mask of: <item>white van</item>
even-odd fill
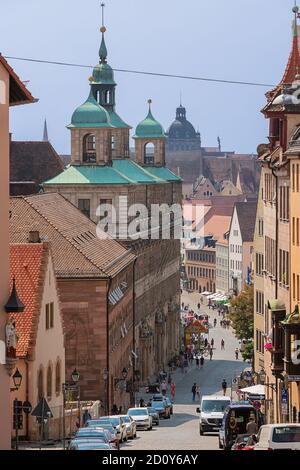
[[[206,432],[218,432],[221,427],[225,409],[231,402],[229,397],[218,395],[203,395],[201,401],[201,406],[196,411],[200,413],[199,422],[199,431],[201,436]]]
[[[284,424],[270,424],[261,426],[259,431],[257,437],[258,442],[254,445],[254,450],[278,450],[282,449],[287,450],[300,450],[300,424],[291,423],[291,424],[286,423]]]

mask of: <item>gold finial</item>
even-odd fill
[[[93,76],[91,76],[87,79],[91,82],[93,82],[94,78],[93,80]]]
[[[101,26],[100,28],[100,32],[103,33],[107,32],[106,31],[106,27],[105,26]]]

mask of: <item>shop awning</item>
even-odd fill
[[[258,384],[260,385],[249,386],[251,387],[246,387],[241,389],[241,392],[246,393],[250,395],[256,395],[265,396],[265,387],[266,386]]]

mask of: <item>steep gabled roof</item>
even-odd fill
[[[25,197],[11,197],[10,237],[12,242],[27,242],[29,231],[38,230],[42,239],[47,239],[51,244],[56,275],[58,277],[106,278],[115,275],[131,263],[136,258],[133,254],[114,239],[110,238],[101,239],[96,236],[96,224],[83,214],[62,196],[56,193],[48,193]]]
[[[64,166],[62,161],[52,146],[49,141],[12,141],[10,145],[10,181],[13,182],[31,181],[39,184],[48,179],[55,177],[63,171]]]
[[[25,306],[24,312],[20,313],[9,314],[10,319],[14,317],[18,339],[16,353],[17,357],[25,357],[31,353],[35,345],[39,318],[44,288],[44,284],[47,266],[50,254],[48,243],[44,243],[28,244],[10,244],[10,282],[11,286],[15,277],[16,288],[19,296]]]
[[[242,242],[252,242],[254,238],[254,234],[256,217],[257,206],[257,202],[237,202],[235,206],[241,232]]]

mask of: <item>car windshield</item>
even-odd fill
[[[130,417],[128,416],[122,416],[123,421],[126,423],[131,423]]]
[[[156,401],[152,403],[152,406],[155,408],[163,407],[165,406],[165,402],[161,401]]]
[[[138,409],[133,409],[128,411],[128,414],[133,416],[137,416],[146,415],[147,413],[148,412],[144,409],[140,409],[136,408]]]
[[[300,442],[300,427],[297,427],[287,426],[285,427],[275,427],[273,431],[273,442],[281,443],[288,442]]]
[[[226,401],[227,400],[204,400],[202,403],[201,411],[206,412],[224,412],[226,408],[230,403],[230,400]]]
[[[78,441],[70,446],[70,450],[91,450],[96,449],[94,450],[105,449],[110,450],[110,445],[106,443],[98,441],[92,442],[82,442]]]
[[[101,427],[105,425],[105,422],[100,420],[88,420],[86,423],[86,427],[97,427],[95,426]],[[110,423],[108,422],[107,422],[108,424]]]
[[[79,429],[75,436],[77,437],[75,438],[86,437],[94,437],[100,439],[107,440],[107,435],[105,432],[105,431],[96,430],[95,428],[91,428],[89,429],[85,428],[83,429]]]
[[[113,426],[117,426],[120,425],[120,419],[118,418],[110,418],[110,422]]]
[[[156,413],[156,412],[155,408],[151,407],[149,407],[148,410],[149,413]]]

